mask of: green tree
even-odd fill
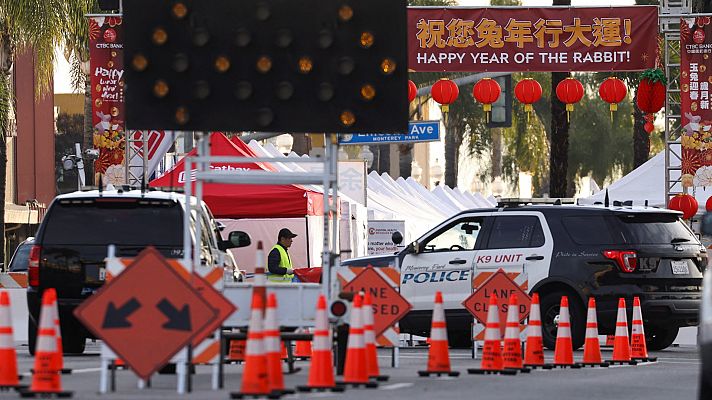
[[[7,145],[6,138],[15,128],[11,125],[15,111],[13,106],[14,98],[10,82],[10,76],[16,51],[34,51],[35,58],[36,92],[38,98],[51,90],[55,47],[60,43],[62,30],[65,25],[65,19],[63,13],[65,2],[61,0],[0,0],[0,192],[6,194]],[[0,226],[4,226],[4,200],[0,204]],[[0,261],[5,259],[4,234],[0,248]]]

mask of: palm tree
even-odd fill
[[[55,49],[60,42],[62,29],[65,22],[63,12],[65,5],[63,0],[0,0],[0,192],[6,193],[7,145],[6,138],[14,129],[14,94],[12,89],[10,76],[16,51],[29,50],[34,51],[35,58],[36,94],[37,99],[51,90]],[[4,226],[5,203],[3,199],[0,203],[0,227]],[[0,260],[5,260],[4,233],[0,249]]]

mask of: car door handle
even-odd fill
[[[449,264],[466,264],[467,262],[466,260],[457,259],[449,261]]]
[[[529,261],[542,260],[544,260],[544,256],[534,255],[532,255],[525,258],[525,259]]]

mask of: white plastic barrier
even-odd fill
[[[10,295],[10,296],[13,330],[15,341],[27,341],[28,322],[27,289],[21,288],[13,288],[11,289],[1,289],[7,291]]]

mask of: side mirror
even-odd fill
[[[398,231],[397,231],[392,234],[392,241],[395,245],[399,245],[403,242],[403,238],[402,234]]]
[[[229,234],[228,240],[224,241],[220,241],[218,245],[219,249],[224,251],[225,250],[233,248],[239,248],[248,246],[251,244],[251,240],[250,236],[246,232],[240,231],[234,231]]]
[[[420,250],[420,245],[418,241],[414,241],[406,247],[406,252],[408,253],[412,253],[416,254],[420,253],[421,249]]]

